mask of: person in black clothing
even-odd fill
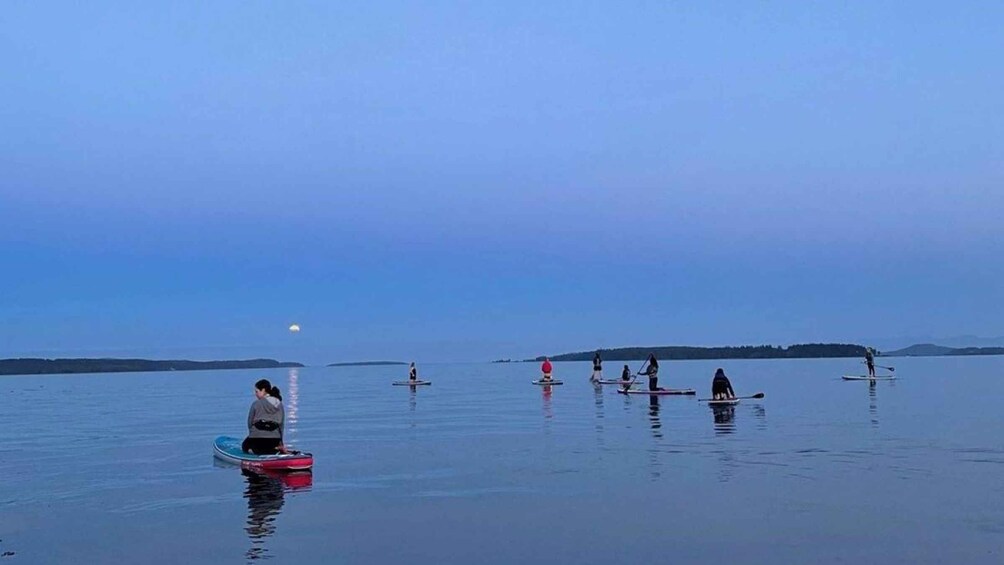
[[[409,372],[409,380],[414,381],[418,380],[417,379],[417,369],[414,362],[411,362]]]
[[[658,375],[659,365],[653,353],[650,355],[647,362],[647,368],[645,372],[640,374],[648,375],[649,381],[649,391],[657,391],[664,390],[658,387]]]
[[[594,354],[593,363],[593,371],[590,380],[596,382],[602,379],[602,361],[599,350]]]
[[[732,399],[736,397],[729,380],[726,376],[722,368],[718,368],[714,376],[712,386],[712,395],[713,399],[717,400]]]
[[[621,381],[624,390],[628,390],[633,383],[633,376],[629,366],[625,364],[622,371],[621,377]]]
[[[874,351],[869,347],[865,347],[865,362],[867,366],[869,377],[875,378],[876,374],[875,372]]]

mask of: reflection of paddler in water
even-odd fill
[[[758,404],[751,407],[754,416],[758,423],[757,425],[758,429],[762,430],[766,429],[766,415],[764,407]]]
[[[541,387],[542,389],[543,407],[544,415],[545,419],[551,419],[553,415],[551,409],[552,389],[552,385],[545,385]]]
[[[659,414],[660,410],[660,400],[658,396],[654,395],[649,397],[649,417],[651,429],[653,430],[653,435],[657,438],[662,438],[661,427],[661,422]]]
[[[247,482],[244,496],[247,500],[248,508],[248,515],[245,530],[251,542],[251,546],[245,555],[249,561],[268,557],[264,539],[275,533],[275,518],[280,512],[284,503],[284,490],[281,480],[247,470],[242,470]]]
[[[248,514],[245,530],[251,542],[251,547],[246,554],[248,560],[266,559],[270,557],[264,545],[267,538],[276,532],[275,520],[284,505],[284,495],[286,490],[296,490],[311,487],[313,475],[309,472],[257,472],[244,469],[242,473],[246,479],[246,487],[244,493],[248,506]]]
[[[874,427],[878,425],[877,410],[877,398],[876,394],[877,390],[877,381],[871,380],[869,383],[869,398],[870,402],[869,406],[869,410],[871,417],[871,423]]]
[[[730,405],[723,406],[709,405],[713,411],[715,434],[732,434],[735,430],[734,420],[735,414],[735,407]]]
[[[652,432],[653,440],[655,443],[648,451],[650,466],[650,472],[652,480],[658,480],[661,476],[662,463],[658,446],[658,442],[663,439],[663,434],[661,430],[660,409],[660,400],[658,396],[654,395],[649,396],[649,421]]]

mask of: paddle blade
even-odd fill
[[[758,399],[761,399],[765,397],[765,395],[763,392],[759,392],[755,394],[750,398]]]

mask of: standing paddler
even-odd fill
[[[593,357],[593,371],[589,381],[595,382],[599,382],[602,378],[602,359],[598,350]]]
[[[657,391],[664,390],[658,387],[658,375],[659,365],[653,353],[650,353],[647,363],[647,367],[645,371],[639,371],[639,375],[647,375],[649,380],[649,391]]]
[[[876,377],[875,369],[874,350],[869,347],[865,347],[865,362],[867,366],[868,372],[868,376],[873,379]]]

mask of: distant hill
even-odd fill
[[[967,355],[1004,355],[1004,347],[971,347],[967,348],[955,348],[947,355],[958,355],[962,356]]]
[[[901,349],[889,352],[883,353],[883,356],[937,356],[946,355],[954,349],[952,348],[928,343],[926,344],[917,344]]]
[[[647,359],[650,353],[655,354],[656,358],[662,360],[762,359],[795,358],[827,358],[864,357],[865,346],[853,344],[798,344],[785,347],[764,345],[754,346],[698,347],[680,346],[632,347],[599,350],[603,359],[613,361],[638,361]],[[595,351],[561,354],[548,357],[553,361],[587,361],[593,358]],[[539,356],[533,361],[542,361],[545,357]]]
[[[301,363],[289,362],[281,362],[269,359],[211,361],[167,360],[125,359],[102,358],[90,359],[83,358],[67,359],[21,358],[21,359],[0,359],[0,375],[58,374],[141,372],[209,370],[256,369],[303,367]]]
[[[406,362],[394,361],[363,361],[359,362],[344,362],[328,364],[327,367],[338,367],[361,366],[385,366],[408,365]]]
[[[918,356],[958,356],[981,355],[1004,355],[1004,347],[973,347],[955,348],[932,344],[916,344],[905,348],[881,354],[884,356],[893,357]]]

